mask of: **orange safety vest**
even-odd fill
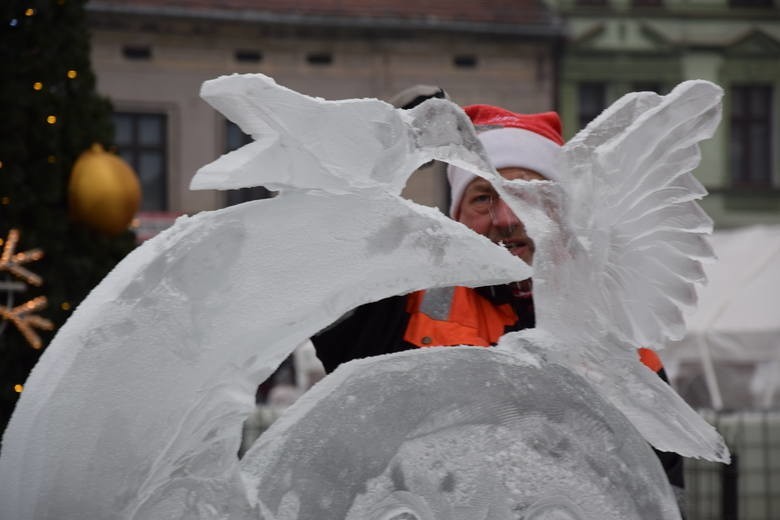
[[[485,346],[493,346],[504,333],[506,327],[518,322],[518,317],[510,304],[495,305],[472,289],[458,286],[433,289],[426,291],[418,291],[408,296],[406,310],[410,318],[404,337],[405,341],[419,347],[439,345],[444,346],[462,345]]]
[[[466,345],[488,347],[496,344],[507,328],[518,322],[518,316],[510,304],[496,305],[470,288],[457,286],[415,292],[408,295],[406,309],[410,317],[404,336],[405,341],[418,347]],[[639,348],[639,360],[656,373],[663,368],[661,360],[654,351],[646,348]]]

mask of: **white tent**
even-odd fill
[[[756,226],[747,228],[716,232],[711,241],[719,261],[704,265],[709,281],[699,292],[699,307],[687,319],[689,332],[683,340],[669,345],[661,354],[671,379],[682,395],[694,405],[719,409],[780,408],[780,226]]]

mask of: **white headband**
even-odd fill
[[[483,132],[478,135],[494,168],[517,167],[533,170],[550,180],[561,181],[559,163],[562,151],[562,147],[553,141],[535,132],[523,129],[509,127],[489,130]],[[469,183],[477,176],[471,172],[448,164],[447,173],[451,189],[451,197],[450,216],[455,219],[464,192]]]

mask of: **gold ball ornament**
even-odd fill
[[[72,217],[105,234],[116,235],[127,229],[140,204],[141,196],[140,184],[136,175],[130,166],[122,159],[116,155],[106,152],[100,144],[93,144],[91,148],[80,155],[73,167],[69,184],[69,205]]]

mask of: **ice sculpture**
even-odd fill
[[[530,351],[522,356],[506,350],[441,346],[345,363],[300,400],[262,436],[245,456],[241,466],[255,494],[252,500],[263,505],[265,518],[374,520],[599,519],[609,520],[678,518],[677,505],[657,457],[622,414],[591,389],[589,384],[565,367],[545,362],[532,345],[521,345]]]
[[[696,305],[695,284],[706,281],[701,262],[715,259],[706,237],[712,230],[712,222],[695,201],[707,193],[691,172],[700,162],[698,142],[711,136],[720,120],[722,89],[707,81],[686,81],[664,97],[651,92],[631,93],[617,101],[564,146],[565,183],[509,181],[495,175],[497,190],[521,216],[537,244],[534,275],[534,299],[537,311],[537,329],[518,333],[527,340],[546,345],[551,354],[587,378],[602,395],[620,409],[656,449],[727,462],[729,453],[722,439],[670,387],[632,360],[638,346],[660,349],[670,340],[681,338],[686,332],[682,309]]]
[[[349,174],[341,172],[332,161],[322,163],[333,176],[295,163],[307,153],[281,136],[290,164],[278,163],[280,181],[273,187],[296,186],[309,189],[283,190],[279,197],[179,219],[172,228],[142,245],[118,265],[85,300],[54,339],[31,374],[4,437],[0,469],[0,518],[40,519],[213,517],[242,506],[244,493],[238,478],[237,452],[242,421],[253,408],[255,389],[298,344],[360,303],[433,285],[498,283],[530,275],[530,269],[505,251],[436,212],[398,197],[403,180],[367,182],[362,173],[381,170],[377,163],[398,159],[404,175],[431,156],[424,151],[440,145],[450,153],[465,155],[478,167],[489,168],[479,156],[482,151],[466,117],[454,104],[438,101],[407,114],[379,101],[331,102],[310,100],[310,107],[300,106],[314,122],[328,116],[332,124],[307,139],[316,143],[357,125],[362,117],[376,118],[375,125],[360,130],[341,154],[365,168]],[[253,87],[304,97],[276,86],[270,78],[233,76],[205,84],[204,92],[230,97],[235,89],[249,86],[248,99],[260,94]],[[431,111],[431,104],[438,115],[424,122],[432,130],[439,122],[451,136],[440,142],[415,125],[414,116]],[[243,151],[216,162],[238,170]],[[388,139],[388,128],[415,139]],[[259,117],[247,111],[238,122],[243,124]],[[357,110],[374,104],[379,116]],[[209,166],[195,181],[212,174]],[[334,106],[339,117],[326,114]],[[251,170],[271,176],[273,171]],[[420,162],[408,162],[415,153]]]
[[[621,101],[567,146],[568,167],[579,171],[582,183],[561,189],[546,183],[504,183],[490,166],[464,113],[446,100],[431,100],[406,113],[376,100],[323,101],[294,93],[262,75],[232,76],[204,83],[202,96],[254,137],[256,141],[204,167],[193,180],[193,188],[229,188],[263,185],[282,191],[277,197],[178,220],[174,227],[135,250],[93,291],[59,332],[32,373],[4,437],[0,466],[0,518],[110,519],[227,518],[235,519],[390,518],[589,518],[602,509],[617,518],[677,518],[659,465],[634,427],[658,447],[720,460],[727,456],[717,434],[647,371],[625,369],[638,341],[654,347],[672,332],[664,325],[679,319],[668,295],[688,294],[697,256],[708,256],[698,237],[707,230],[686,204],[698,194],[688,172],[697,162],[695,143],[711,131],[717,117],[717,88],[703,82],[687,83],[665,98],[640,96]],[[544,206],[561,217],[550,222],[541,212],[529,226],[537,238],[540,330],[505,337],[499,349],[430,349],[347,364],[306,395],[239,461],[236,456],[241,422],[253,405],[254,390],[300,342],[358,304],[426,287],[501,283],[528,277],[530,268],[501,248],[436,212],[398,197],[411,170],[433,157],[489,177],[524,216]],[[664,286],[652,294],[653,322],[634,304],[623,314],[613,300],[649,288],[635,276],[652,263],[625,252],[646,251],[671,264],[672,277],[660,268],[650,271]],[[598,291],[591,308],[573,308],[584,288]],[[490,458],[474,457],[486,437],[497,440]],[[593,448],[611,453],[599,467],[584,453]],[[349,480],[335,487],[320,470],[327,467]],[[543,263],[563,260],[560,278],[552,277]],[[619,171],[645,172],[640,181],[619,181]],[[674,414],[676,424],[660,424],[653,413]],[[649,490],[647,502],[631,496],[638,485]],[[408,404],[404,385],[417,389],[415,405]],[[480,387],[468,402],[463,385]],[[669,220],[669,225],[647,226],[652,217]],[[341,403],[354,406],[349,416],[337,412]],[[368,388],[376,378],[387,382],[383,388]],[[461,470],[445,462],[453,454]]]

